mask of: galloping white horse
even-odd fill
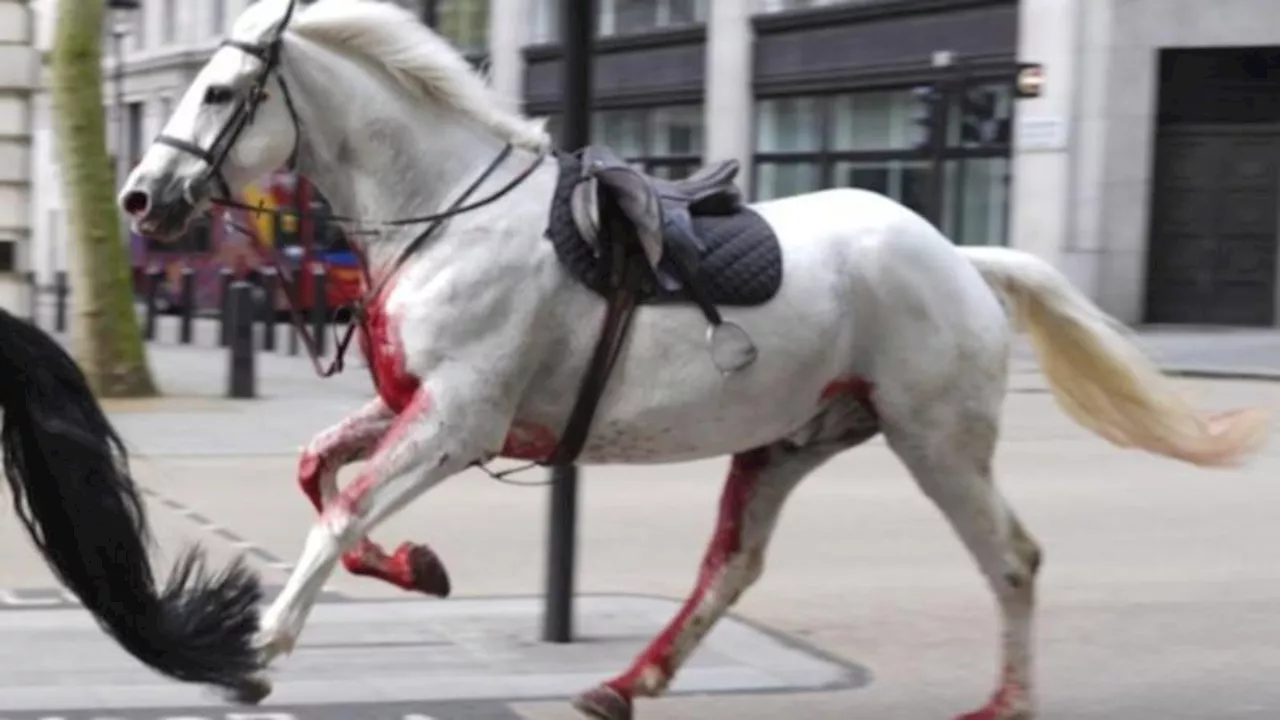
[[[541,125],[510,111],[448,44],[394,4],[367,0],[323,0],[299,9],[276,0],[254,4],[236,21],[232,38],[203,68],[121,192],[120,203],[142,232],[166,238],[180,232],[194,215],[270,170],[289,164],[316,182],[340,215],[379,221],[439,212],[466,196],[496,200],[450,216],[434,237],[418,243],[414,226],[358,240],[372,283],[363,335],[379,398],[315,438],[301,461],[301,481],[315,488],[320,514],[288,584],[263,617],[259,641],[266,659],[291,651],[326,578],[343,557],[350,568],[443,596],[448,590],[443,569],[425,547],[406,545],[389,558],[364,538],[372,528],[446,478],[499,455],[545,461],[556,448],[596,341],[607,302],[571,274],[544,232],[563,209],[562,172]],[[626,672],[577,698],[576,707],[594,718],[632,718],[634,698],[658,696],[711,627],[762,573],[767,543],[787,496],[815,467],[880,433],[952,525],[989,582],[1001,608],[1003,663],[996,695],[969,719],[998,720],[1033,717],[1032,637],[1034,582],[1041,553],[997,490],[992,470],[1013,325],[1029,332],[1057,401],[1078,422],[1114,443],[1206,466],[1236,464],[1264,438],[1265,416],[1253,410],[1206,418],[1187,405],[1114,323],[1047,264],[1028,254],[997,248],[958,248],[921,217],[881,194],[840,188],[750,205],[777,236],[786,273],[770,301],[723,311],[755,341],[755,362],[724,373],[706,353],[707,322],[690,303],[641,306],[604,391],[579,460],[585,463],[657,463],[732,455],[716,529],[693,591],[683,609]],[[340,491],[334,478],[340,465],[368,458],[356,481]]]

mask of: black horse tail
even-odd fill
[[[206,568],[204,550],[196,545],[183,552],[164,588],[158,587],[149,556],[150,533],[143,501],[130,471],[126,448],[98,402],[80,368],[58,342],[37,327],[0,309],[0,409],[3,413],[0,441],[4,470],[21,522],[51,569],[117,643],[145,665],[178,680],[241,688],[263,665],[253,645],[262,593],[259,578],[239,559],[221,574],[211,575]]]

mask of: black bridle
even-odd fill
[[[253,121],[260,105],[267,97],[266,87],[273,73],[281,89],[294,131],[294,144],[286,164],[288,171],[296,173],[301,137],[301,123],[288,86],[279,69],[283,43],[283,33],[293,14],[296,0],[290,0],[284,16],[264,42],[253,43],[232,39],[225,39],[220,45],[237,49],[258,59],[262,64],[249,89],[236,103],[230,120],[220,131],[209,148],[162,133],[156,138],[157,142],[194,156],[205,162],[206,169],[184,187],[184,199],[194,207],[206,186],[213,181],[221,195],[210,198],[213,204],[254,213],[302,219],[307,213],[256,207],[236,201],[221,168],[242,133]],[[547,154],[546,150],[539,151],[534,161],[513,179],[484,199],[464,204],[513,152],[513,146],[508,142],[479,177],[442,212],[423,216],[369,223],[341,215],[327,215],[328,220],[395,228],[424,223],[429,224],[405,248],[376,285],[362,257],[359,263],[367,290],[361,298],[350,305],[351,316],[344,335],[336,338],[335,356],[327,368],[322,365],[318,346],[299,310],[297,282],[280,262],[274,264],[281,280],[292,323],[303,340],[316,371],[322,378],[331,376],[343,370],[345,354],[358,325],[367,334],[366,304],[379,295],[395,272],[435,234],[446,220],[496,201],[518,186],[540,166]],[[252,232],[233,223],[239,232],[252,236]]]

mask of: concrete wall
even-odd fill
[[[1129,323],[1141,321],[1146,279],[1148,232],[1158,80],[1158,52],[1160,48],[1265,45],[1280,45],[1280,1],[1261,0],[1022,0],[1020,60],[1046,64],[1046,92],[1044,98],[1019,101],[1020,144],[1015,149],[1015,183],[1012,245],[1039,253],[1059,265],[1109,312]],[[1062,150],[1033,149],[1025,141],[1044,128],[1044,118],[1061,118],[1069,130]]]
[[[0,0],[0,242],[12,243],[15,265],[11,270],[0,270],[0,307],[19,313],[27,313],[29,301],[21,278],[27,267],[30,250],[32,194],[31,190],[32,112],[32,95],[36,86],[38,59],[34,50],[35,26],[32,11],[26,0]]]
[[[751,22],[752,6],[743,0],[710,0],[706,49],[705,132],[706,144],[703,158],[706,163],[735,158],[740,164],[739,181],[748,192],[752,176],[754,99],[752,76],[752,54],[754,34]]]

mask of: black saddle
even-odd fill
[[[561,172],[547,233],[568,271],[596,292],[606,296],[615,284],[611,276],[611,257],[625,245],[641,251],[651,271],[640,278],[637,301],[641,303],[693,302],[702,306],[755,306],[770,301],[781,286],[783,265],[781,250],[775,234],[766,221],[747,206],[735,181],[740,167],[736,161],[728,160],[705,166],[683,179],[670,180],[646,175],[634,169],[605,147],[589,146],[581,151],[581,156],[559,154]],[[611,220],[618,221],[611,235],[605,228]]]
[[[605,147],[589,146],[577,154],[557,153],[560,171],[546,234],[569,273],[608,301],[601,334],[565,430],[548,465],[572,464],[584,445],[595,410],[639,304],[662,302],[693,302],[710,323],[707,337],[712,362],[725,375],[750,365],[756,358],[756,348],[744,329],[721,318],[717,305],[759,305],[771,300],[782,284],[782,254],[775,233],[759,214],[747,207],[735,182],[739,167],[735,160],[707,165],[684,179],[668,180],[640,173]]]

